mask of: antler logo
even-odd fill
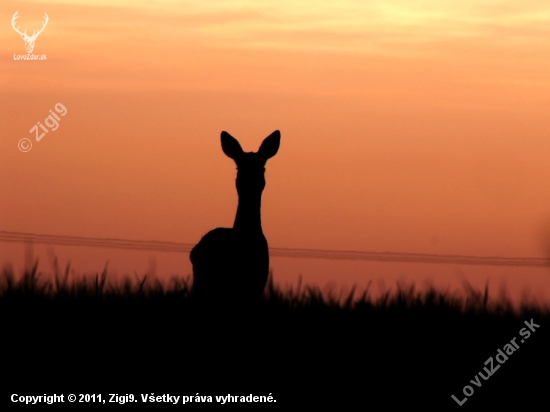
[[[36,39],[41,32],[43,31],[49,20],[48,16],[45,12],[45,21],[42,27],[38,32],[35,29],[30,37],[26,34],[26,30],[22,33],[19,29],[19,27],[15,28],[15,22],[18,17],[18,11],[16,11],[12,18],[11,24],[15,31],[20,34],[22,38],[25,42],[25,47],[29,55],[33,51]]]

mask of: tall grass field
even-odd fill
[[[546,410],[550,403],[548,398],[550,355],[550,309],[542,303],[513,306],[507,299],[488,300],[488,289],[457,295],[432,289],[420,292],[411,284],[373,299],[368,292],[356,295],[353,290],[346,296],[327,296],[317,288],[306,286],[281,291],[271,279],[262,298],[252,302],[237,302],[229,296],[222,302],[201,303],[192,299],[189,279],[174,278],[169,282],[152,281],[147,277],[111,282],[106,271],[77,278],[56,265],[52,274],[38,273],[37,264],[18,275],[7,265],[0,276],[0,323],[2,367],[2,406],[32,407],[10,401],[10,395],[77,394],[102,394],[107,401],[132,394],[137,401],[129,404],[158,408],[161,404],[142,401],[142,394],[189,396],[194,400],[171,408],[228,408],[215,397],[233,395],[224,403],[239,403],[239,408],[288,410],[310,408],[344,411],[391,410],[506,410]],[[246,402],[248,395],[270,397],[273,402]],[[95,406],[77,402],[72,408]]]

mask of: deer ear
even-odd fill
[[[235,160],[242,155],[243,151],[238,141],[234,138],[228,133],[222,130],[221,137],[221,143],[223,152],[229,157]]]
[[[277,129],[263,141],[258,151],[258,153],[266,160],[274,156],[278,151],[280,143],[280,133]]]

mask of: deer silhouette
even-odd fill
[[[260,296],[264,289],[268,279],[269,265],[268,243],[262,231],[261,218],[261,198],[265,183],[265,162],[277,153],[280,143],[280,134],[278,130],[265,138],[257,152],[244,152],[238,141],[225,131],[221,132],[221,144],[223,152],[237,164],[236,186],[238,195],[238,206],[233,228],[217,228],[207,233],[191,251],[190,258],[193,268],[193,296],[203,299],[221,300],[254,298]]]

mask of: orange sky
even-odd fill
[[[368,2],[272,1],[145,2],[127,1],[7,1],[0,5],[1,132],[0,147],[0,230],[63,235],[161,240],[193,243],[213,227],[231,226],[236,208],[235,165],[222,153],[218,135],[225,129],[240,141],[245,151],[256,151],[263,138],[278,128],[282,135],[280,152],[268,162],[262,212],[264,232],[271,246],[279,247],[511,256],[550,257],[550,145],[547,134],[550,129],[550,6],[539,1],[459,2],[389,0]],[[431,271],[449,280],[458,270],[484,283],[486,272],[498,277],[498,269],[407,265],[358,266],[350,263],[278,259],[272,262],[278,280],[292,282],[301,273],[318,282],[363,279],[366,273],[391,279],[406,273],[412,281]],[[137,258],[121,252],[55,248],[57,253],[85,266],[119,258],[119,269],[132,271]],[[47,54],[47,61],[15,61],[13,55],[25,54],[24,42],[9,23],[18,9],[17,25],[28,33],[41,27],[46,12],[50,22],[36,40],[34,55]],[[506,269],[507,281],[519,290],[521,280],[550,295],[550,270]],[[58,102],[68,108],[58,127],[37,143],[29,130],[48,116]],[[172,273],[189,274],[188,256],[158,256],[159,268]],[[21,245],[2,245],[1,261],[20,261]],[[16,148],[20,138],[30,138],[34,147],[25,154]]]

